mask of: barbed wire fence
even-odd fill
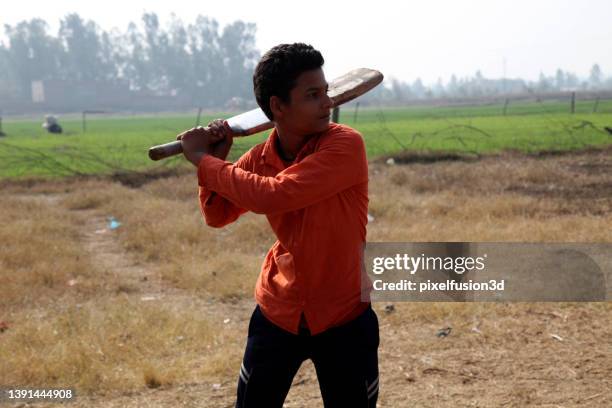
[[[169,159],[142,170],[132,169],[122,163],[126,160],[116,160],[108,159],[109,155],[102,151],[94,151],[79,147],[64,146],[45,148],[30,148],[3,141],[0,145],[0,173],[11,174],[12,177],[34,176],[49,177],[85,176],[97,174],[106,175],[115,175],[119,174],[141,176],[151,172],[158,172],[175,167],[177,159]]]
[[[108,176],[116,179],[125,184],[137,186],[142,185],[148,179],[154,179],[162,175],[174,175],[192,166],[186,162],[182,155],[178,155],[156,162],[147,162],[147,149],[151,146],[133,147],[122,146],[112,147],[86,146],[81,144],[77,146],[72,146],[64,144],[50,146],[30,147],[12,142],[11,138],[3,138],[0,142],[0,174],[8,174],[11,178],[34,177],[71,177]],[[249,148],[243,144],[235,145],[230,154],[230,159],[236,159]],[[133,161],[134,157],[143,157],[136,165]]]
[[[469,116],[462,117],[458,120],[443,113],[436,113],[434,109],[428,114],[421,116],[420,119],[438,119],[447,125],[432,131],[417,130],[398,135],[389,128],[385,112],[386,108],[379,100],[374,103],[376,126],[375,136],[391,139],[397,147],[398,153],[428,151],[427,142],[435,139],[456,141],[461,147],[459,151],[480,156],[479,144],[495,137],[495,133],[473,125]],[[612,140],[612,129],[605,126],[600,128],[592,122],[581,117],[572,118],[573,115],[566,119],[544,104],[544,98],[533,90],[529,90],[534,97],[537,110],[526,114],[508,116],[506,113],[509,105],[508,99],[505,100],[502,110],[503,114],[495,116],[503,119],[507,124],[509,129],[516,129],[512,134],[513,141],[512,145],[519,149],[528,150],[546,149],[547,145],[543,142],[538,142],[536,138],[532,139],[518,136],[528,134],[534,130],[525,124],[530,120],[530,115],[535,114],[541,115],[549,124],[545,129],[548,134],[561,133],[571,141],[573,145],[587,148],[592,146],[579,137],[587,130],[593,131],[607,136]],[[524,117],[523,123],[518,124],[517,117]],[[594,106],[599,106],[601,99],[597,98]],[[597,108],[593,108],[593,114],[597,113]],[[355,123],[357,118],[355,113],[353,120]],[[574,101],[572,101],[572,112],[574,109]]]
[[[184,162],[181,156],[171,158],[155,163],[148,163],[137,168],[129,161],[140,155],[145,156],[147,146],[137,147],[119,146],[102,150],[96,146],[72,146],[65,144],[32,148],[16,143],[9,137],[3,137],[0,141],[0,174],[11,174],[11,177],[38,176],[65,177],[69,176],[108,175],[124,180],[143,180],[157,174],[170,174],[179,170]],[[487,129],[474,123],[474,117],[449,115],[447,111],[441,111],[434,109],[421,115],[418,119],[436,119],[441,125],[429,130],[419,129],[410,129],[410,125],[406,126],[405,130],[397,131],[392,130],[387,117],[387,109],[379,100],[373,104],[374,133],[377,138],[389,140],[396,147],[391,149],[394,153],[431,151],[431,140],[456,142],[457,152],[480,156],[482,151],[481,147],[498,136],[493,130]],[[534,106],[538,108],[529,113],[537,113],[548,124],[542,131],[552,135],[560,135],[559,143],[568,141],[575,146],[586,148],[590,145],[584,139],[585,132],[596,132],[612,139],[612,125],[601,127],[581,115],[560,115],[552,108],[544,103],[542,97],[536,92],[530,89],[531,94],[536,98]],[[508,112],[508,99],[499,114],[494,116],[507,124],[506,129],[511,129],[512,146],[519,149],[536,150],[545,148],[545,144],[536,138],[523,137],[534,132],[530,114],[500,114]],[[235,160],[251,146],[247,143],[238,143],[232,147],[230,159]],[[356,107],[352,120],[356,124],[358,117]],[[598,99],[595,106],[599,106],[601,101]],[[85,123],[85,113],[83,113],[83,123]],[[594,107],[593,114],[598,110]]]

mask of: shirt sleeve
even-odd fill
[[[330,197],[356,184],[366,182],[368,178],[367,161],[363,139],[359,133],[353,130],[343,130],[329,135],[322,141],[318,150],[307,156],[300,162],[290,166],[273,177],[262,176],[245,170],[238,166],[207,155],[202,160],[199,167],[199,179],[202,184],[226,198],[241,208],[261,214],[271,214],[287,212],[306,207]]]
[[[214,190],[207,187],[199,180],[199,199],[201,212],[208,226],[220,228],[235,221],[241,215],[248,210],[236,205],[231,201],[216,193]],[[247,171],[252,171],[251,161],[251,151],[249,151],[241,156],[235,164],[236,167]],[[200,171],[198,171],[198,177],[200,178]]]

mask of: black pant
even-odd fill
[[[312,337],[306,329],[296,335],[281,329],[266,318],[257,305],[253,313],[249,324],[247,344],[239,375],[236,408],[281,408],[290,388],[292,381],[302,362],[311,358],[315,367],[325,408],[368,408],[375,407],[378,395],[378,362],[379,330],[377,317],[371,306],[355,319],[343,325],[329,329]]]

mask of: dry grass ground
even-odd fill
[[[224,229],[205,228],[197,207],[195,174],[189,172],[135,183],[124,177],[113,179],[80,179],[46,182],[4,182],[0,199],[0,319],[8,328],[0,330],[0,384],[7,386],[76,387],[78,396],[74,407],[117,407],[164,406],[231,407],[248,323],[253,306],[252,291],[262,258],[274,239],[264,217],[249,214]],[[531,303],[499,304],[403,303],[387,314],[384,303],[375,305],[381,326],[381,384],[380,407],[578,407],[612,407],[612,303]],[[514,154],[479,159],[430,162],[410,156],[397,157],[395,166],[371,162],[370,213],[376,218],[368,226],[369,241],[489,241],[612,242],[612,149],[571,154],[530,157]],[[312,363],[302,366],[287,399],[286,407],[322,406]],[[116,231],[105,228],[110,215],[123,223]],[[449,337],[437,338],[438,328],[453,327]]]

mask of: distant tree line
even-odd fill
[[[559,69],[551,77],[541,73],[538,81],[531,81],[507,78],[495,79],[485,78],[479,70],[471,77],[458,77],[454,75],[446,83],[440,78],[436,83],[425,85],[421,79],[417,79],[411,83],[393,78],[386,81],[386,86],[377,88],[374,92],[365,96],[365,99],[376,99],[385,102],[405,102],[417,100],[448,98],[480,98],[507,95],[543,94],[558,92],[583,91],[607,91],[612,90],[612,77],[604,77],[602,70],[598,64],[593,64],[588,78],[579,78],[576,74]]]
[[[5,108],[15,101],[25,101],[32,104],[32,81],[44,81],[48,91],[58,99],[64,99],[64,109],[83,109],[97,107],[104,103],[114,106],[141,109],[144,100],[159,98],[164,109],[195,107],[225,108],[233,101],[253,103],[251,78],[253,69],[260,55],[255,43],[256,24],[239,21],[221,27],[215,19],[199,15],[191,24],[172,16],[164,27],[155,13],[145,13],[139,22],[129,24],[125,31],[114,29],[106,32],[93,21],[84,19],[77,14],[69,14],[61,19],[58,32],[53,35],[44,19],[35,19],[4,27],[6,41],[0,44],[0,109]],[[588,78],[579,78],[576,74],[559,69],[552,75],[541,74],[538,81],[508,78],[494,79],[485,78],[479,70],[472,77],[458,77],[454,75],[446,82],[440,79],[434,84],[424,84],[420,78],[410,82],[391,78],[361,99],[365,102],[374,100],[390,103],[399,103],[425,99],[454,98],[477,98],[504,95],[557,92],[579,90],[612,90],[612,77],[605,77],[599,65],[594,64]],[[43,107],[48,108],[59,106],[51,104]],[[103,103],[100,96],[107,95]],[[139,95],[131,99],[125,96]],[[125,101],[119,104],[120,96]]]
[[[69,14],[62,19],[56,36],[51,33],[48,25],[43,19],[34,19],[3,27],[7,40],[0,47],[0,97],[30,99],[32,90],[32,81],[68,81],[72,83],[99,83],[152,95],[173,96],[191,100],[197,106],[221,106],[232,98],[252,98],[251,74],[259,56],[255,43],[256,24],[239,21],[221,27],[215,19],[199,15],[193,23],[187,24],[173,16],[164,28],[155,13],[145,13],[139,23],[130,23],[124,32],[103,30],[95,22],[84,19],[77,14]]]

